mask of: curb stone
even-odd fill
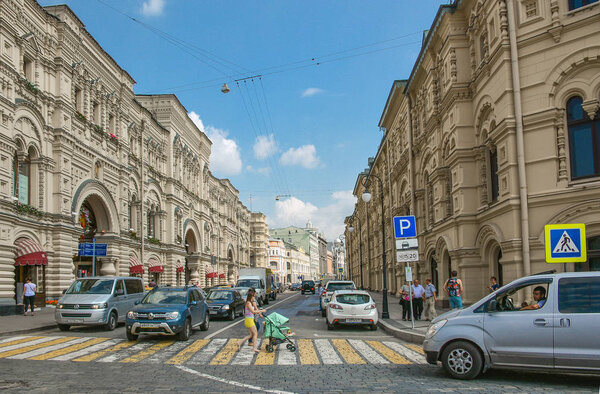
[[[400,329],[394,327],[388,323],[379,318],[378,322],[378,326],[385,331],[395,337],[403,340],[417,344],[423,344],[425,337],[425,335],[420,333],[408,330]]]

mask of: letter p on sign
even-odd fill
[[[394,234],[396,238],[413,238],[417,236],[415,220],[415,216],[398,216],[393,218]]]

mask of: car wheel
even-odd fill
[[[231,321],[235,320],[236,316],[236,314],[234,310],[230,310],[230,311],[228,315],[228,319]]]
[[[116,313],[114,311],[110,313],[107,324],[104,327],[106,331],[112,331],[117,327],[118,321],[118,317]]]
[[[126,330],[126,336],[129,341],[136,341],[138,339],[138,335],[133,334],[128,330]]]
[[[329,322],[326,318],[327,330],[334,330],[335,328],[334,324],[329,323]]]
[[[458,379],[468,380],[473,379],[481,373],[483,362],[481,354],[477,347],[470,343],[462,341],[458,341],[450,344],[444,350],[442,354],[442,365],[451,377]]]
[[[181,341],[188,341],[191,335],[191,323],[190,319],[186,319],[183,329],[178,335],[178,340]]]
[[[304,291],[302,291],[301,294],[304,295]]]
[[[270,345],[270,344],[266,346],[266,350],[268,353],[272,353],[274,350],[274,349],[273,345]]]
[[[321,310],[321,315],[322,317],[326,317],[326,310],[324,309]]]
[[[60,331],[69,331],[70,329],[70,325],[62,324],[58,324],[58,327]]]
[[[370,326],[370,330],[372,331],[376,331],[378,327],[376,326],[378,325],[373,324]]]
[[[264,300],[264,303],[262,304],[268,305],[269,303],[269,296],[266,296]]]
[[[209,315],[208,312],[205,315],[205,319],[203,323],[202,323],[200,327],[202,331],[206,331],[209,329],[210,321]]]
[[[273,301],[275,301],[277,297],[277,293],[274,293],[273,296]]]

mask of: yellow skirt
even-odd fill
[[[247,328],[251,328],[251,327],[255,326],[255,322],[253,318],[247,318],[247,316],[244,320],[244,323]]]

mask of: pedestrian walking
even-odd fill
[[[255,314],[254,317],[255,324],[257,331],[257,336],[260,329],[260,327],[261,325],[258,319],[259,315],[262,319],[262,313],[260,314]],[[258,309],[258,306],[255,298],[252,302],[253,305],[255,309]],[[253,342],[252,338],[248,340],[248,343],[249,345],[253,343]],[[249,289],[254,291],[256,290],[252,287]]]
[[[425,292],[425,300],[424,315],[427,321],[434,320],[437,316],[437,312],[435,306],[437,299],[437,290],[433,284],[431,279],[427,277],[426,281]]]
[[[423,306],[425,295],[425,290],[418,280],[415,279],[412,286],[413,296],[413,312],[415,320],[420,320],[422,315],[423,310]]]
[[[402,319],[405,321],[410,318],[411,308],[410,296],[409,289],[410,291],[409,283],[408,281],[402,286],[400,303],[402,307]]]
[[[240,350],[243,343],[247,340],[252,339],[252,344],[250,344],[255,352],[261,352],[256,346],[257,342],[257,329],[254,317],[255,315],[260,314],[266,312],[266,310],[259,309],[255,307],[253,303],[256,291],[251,289],[248,292],[245,304],[244,315],[244,323],[248,331],[248,335],[242,339],[238,343],[238,350]]]
[[[454,308],[462,309],[463,305],[461,296],[464,290],[462,281],[457,278],[457,271],[451,271],[451,278],[447,279],[444,285],[444,290],[449,294],[449,299],[450,309],[456,309]]]
[[[491,293],[498,289],[499,287],[499,283],[498,285],[496,277],[492,276],[490,279],[490,286],[488,286],[488,289],[490,292]]]
[[[27,316],[28,305],[30,304],[31,316],[34,316],[34,303],[36,291],[36,285],[32,281],[30,277],[27,277],[24,286],[23,298],[24,306],[24,316]]]

